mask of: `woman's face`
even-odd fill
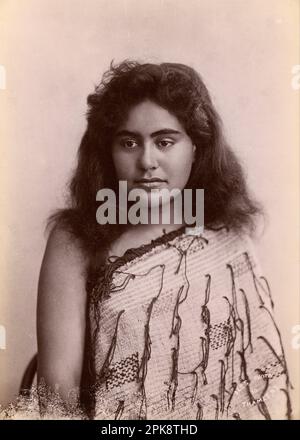
[[[149,193],[151,189],[158,192],[163,188],[170,190],[176,188],[180,190],[184,189],[190,175],[196,147],[177,118],[166,110],[150,100],[145,100],[131,109],[125,122],[120,126],[115,135],[112,145],[112,156],[118,180],[126,180],[128,191],[135,188],[141,188]]]

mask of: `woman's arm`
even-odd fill
[[[73,404],[70,391],[79,390],[82,371],[86,322],[86,302],[87,298],[85,286],[85,272],[87,260],[76,239],[68,233],[56,227],[50,234],[42,264],[40,275],[38,291],[37,320],[38,360],[38,384],[43,380],[48,388],[58,391],[61,398],[67,403]]]

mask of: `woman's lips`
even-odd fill
[[[166,186],[166,181],[148,181],[150,182],[142,181],[137,181],[136,184],[139,188],[142,188],[147,190],[152,189],[158,189],[162,188]]]

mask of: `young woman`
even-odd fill
[[[280,335],[272,314],[273,305],[267,280],[262,275],[249,238],[255,229],[255,220],[261,209],[249,196],[241,166],[223,137],[221,123],[202,79],[191,67],[174,63],[148,64],[126,61],[106,71],[100,84],[88,98],[87,128],[79,149],[78,164],[70,185],[70,206],[51,217],[52,228],[41,269],[38,297],[38,372],[40,411],[43,416],[88,417],[98,419],[252,419],[291,418],[289,378]],[[113,190],[116,195],[115,210],[119,213],[119,181],[126,182],[128,193],[136,188],[144,190],[146,204],[154,201],[162,190],[204,189],[204,231],[186,229],[185,220],[142,224],[120,223],[99,224],[96,214],[100,204],[96,196],[99,190],[105,188]]]

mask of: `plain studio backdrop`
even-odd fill
[[[1,216],[0,220],[1,246],[0,273],[1,277],[0,322],[2,333],[0,352],[0,403],[5,404],[13,399],[28,361],[36,351],[36,302],[39,271],[46,241],[44,230],[46,218],[54,208],[63,206],[66,183],[75,164],[75,155],[85,127],[86,97],[100,80],[112,59],[118,62],[126,58],[157,62],[181,62],[193,66],[202,74],[224,123],[227,138],[244,165],[251,190],[265,206],[269,219],[257,245],[257,252],[265,275],[269,280],[275,302],[275,315],[282,334],[292,382],[295,389],[293,393],[294,417],[299,419],[299,356],[300,352],[299,317],[299,126],[299,79],[292,80],[292,67],[299,64],[299,0],[115,0],[0,0],[0,60],[2,79],[0,91],[1,165]],[[7,336],[3,342],[4,328]]]

